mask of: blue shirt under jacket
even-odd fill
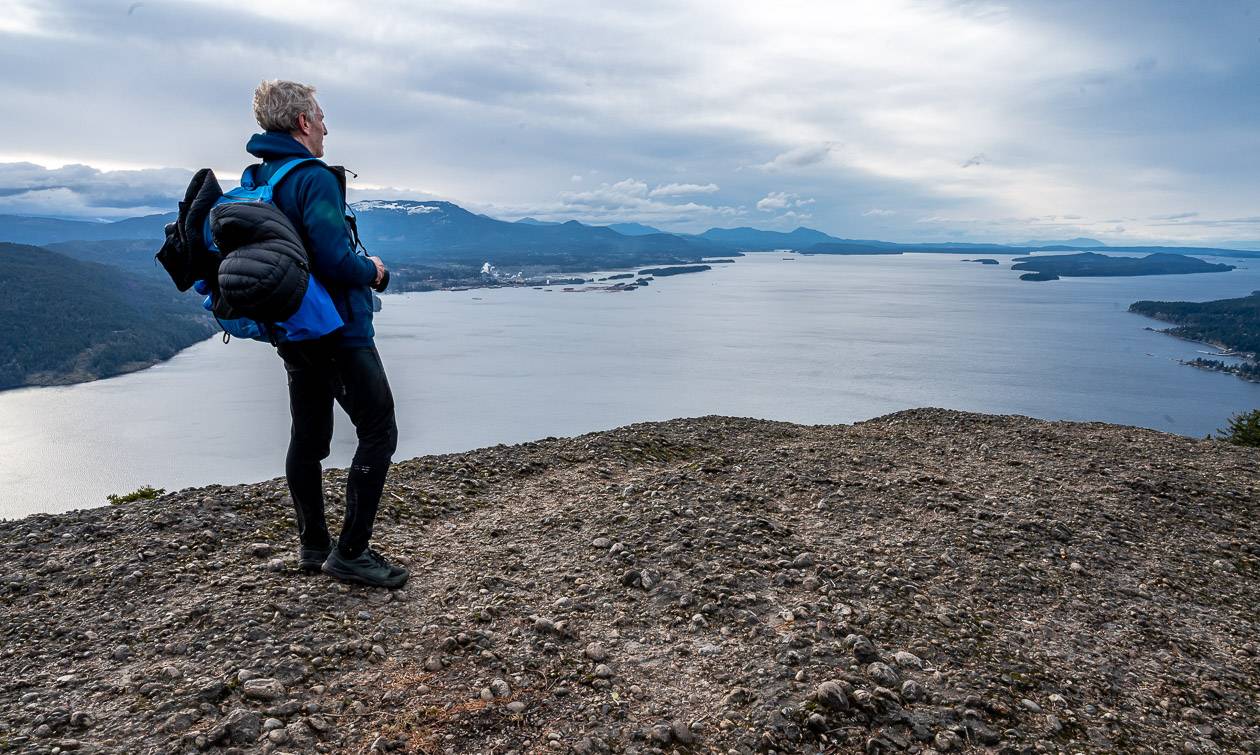
[[[327,289],[345,324],[338,332],[343,346],[372,346],[374,338],[372,284],[376,276],[376,268],[373,262],[355,251],[344,216],[345,199],[339,182],[331,171],[313,163],[308,166],[299,166],[274,189],[273,202],[291,221],[299,232],[308,252],[313,273]],[[274,171],[292,159],[313,157],[308,149],[287,133],[269,131],[252,136],[246,145],[247,152],[263,160],[254,177],[259,184],[266,182]]]

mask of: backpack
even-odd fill
[[[315,158],[298,158],[285,163],[261,186],[254,180],[256,165],[245,168],[240,186],[224,194],[211,169],[197,171],[179,205],[178,220],[166,226],[166,241],[156,256],[181,292],[192,288],[204,296],[203,305],[223,328],[225,342],[233,336],[273,343],[312,340],[332,333],[344,324],[327,290],[310,272],[309,259],[296,228],[272,202],[273,190],[294,168],[309,162],[325,164]]]

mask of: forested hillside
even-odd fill
[[[179,295],[168,282],[125,272],[110,266],[80,261],[38,247],[0,242],[0,389],[22,386],[80,382],[134,370],[173,356],[176,352],[210,335],[218,328],[192,296]]]
[[[1177,326],[1167,331],[1173,335],[1187,339],[1217,344],[1232,350],[1254,354],[1260,352],[1260,292],[1254,292],[1246,297],[1199,302],[1140,301],[1130,305],[1130,311],[1172,323]]]

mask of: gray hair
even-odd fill
[[[287,80],[263,80],[253,93],[253,110],[257,122],[264,130],[288,132],[298,128],[298,116],[304,112],[310,120],[314,120],[316,115],[315,87]]]

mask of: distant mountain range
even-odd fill
[[[1099,248],[1107,246],[1102,242],[1095,239],[1081,237],[1065,240],[1033,240],[1022,242],[1016,245],[1035,247],[1063,246],[1077,248]]]
[[[750,227],[712,228],[700,234],[667,233],[640,223],[620,223],[607,226],[587,225],[576,221],[556,222],[525,218],[511,223],[471,212],[452,203],[436,201],[374,200],[354,203],[363,240],[368,249],[394,263],[420,265],[479,265],[488,260],[500,268],[547,268],[558,272],[699,261],[704,258],[741,252],[784,249],[813,254],[893,254],[902,252],[1020,254],[1036,251],[1094,251],[1125,254],[1171,253],[1236,257],[1260,257],[1260,252],[1198,247],[1108,246],[1088,237],[1056,242],[1036,241],[1021,245],[945,242],[901,243],[836,237],[804,226],[789,232],[768,231]],[[46,218],[0,215],[0,241],[40,245],[63,244],[59,251],[79,258],[112,262],[111,255],[120,254],[137,263],[144,245],[113,243],[125,241],[160,241],[164,225],[175,217],[174,212],[105,223]]]
[[[361,238],[368,249],[397,263],[424,264],[478,264],[488,260],[501,269],[524,268],[549,268],[560,272],[663,263],[692,262],[731,251],[704,240],[661,233],[627,236],[603,226],[590,226],[574,221],[546,224],[529,218],[512,223],[476,214],[449,202],[371,201],[354,203]]]

